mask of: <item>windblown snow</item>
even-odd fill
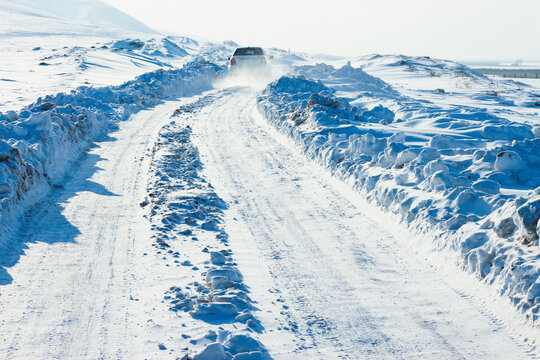
[[[238,45],[163,35],[100,0],[0,1],[0,340],[2,358],[159,358],[170,359],[413,358],[538,358],[540,291],[540,85],[489,77],[454,61],[399,55],[368,55],[350,59],[267,48],[273,70],[271,79],[227,79],[227,58]]]

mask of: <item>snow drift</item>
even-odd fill
[[[211,87],[214,78],[221,68],[203,60],[196,60],[185,65],[182,69],[168,70],[159,70],[144,74],[119,86],[108,86],[99,88],[87,87],[80,87],[68,94],[63,93],[42,98],[18,112],[10,111],[5,114],[0,113],[0,225],[1,229],[0,246],[5,246],[7,239],[6,230],[12,227],[16,216],[24,206],[30,204],[34,199],[60,180],[69,162],[77,157],[89,146],[89,142],[108,130],[114,129],[117,122],[127,119],[130,115],[142,109],[154,106],[164,100],[196,93]]]
[[[463,108],[459,111],[421,107],[411,108],[410,100],[394,91],[391,86],[349,64],[339,69],[320,64],[298,68],[296,73],[306,76],[287,75],[268,85],[258,98],[258,108],[270,123],[297,143],[307,156],[326,166],[335,174],[350,183],[369,200],[399,215],[405,224],[417,231],[429,234],[433,241],[433,247],[456,255],[462,267],[476,274],[486,282],[492,284],[512,301],[533,322],[537,321],[540,308],[540,260],[538,256],[540,229],[540,148],[539,127],[510,121],[477,109]],[[345,90],[355,98],[355,106],[348,100],[335,95]],[[304,76],[314,77],[323,80],[313,80]],[[475,76],[473,70],[467,76]]]

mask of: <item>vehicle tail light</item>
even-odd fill
[[[230,63],[231,67],[233,65],[237,65],[236,59],[234,57],[230,59]]]

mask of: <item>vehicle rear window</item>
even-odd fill
[[[239,48],[234,52],[233,56],[244,55],[264,55],[263,51],[261,48],[257,48],[255,47],[251,48],[247,47],[249,48]]]

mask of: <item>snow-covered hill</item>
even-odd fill
[[[51,20],[56,19],[57,28],[47,28],[42,31],[55,32],[59,34],[65,34],[69,31],[68,26],[62,26],[62,20],[71,22],[82,26],[86,25],[89,30],[93,28],[100,28],[110,32],[115,30],[113,29],[142,33],[154,34],[158,33],[141,22],[111,6],[99,0],[49,0],[45,1],[39,0],[2,0],[0,3],[0,9],[4,11],[8,11],[14,14],[24,15],[31,24],[40,21],[39,18],[48,18]],[[32,33],[34,26],[28,26],[29,22],[20,23],[18,27],[16,21],[13,21],[10,27],[4,27],[2,31],[13,31],[16,27],[22,33]],[[4,16],[0,17],[5,21]],[[11,20],[20,20],[16,18]]]

